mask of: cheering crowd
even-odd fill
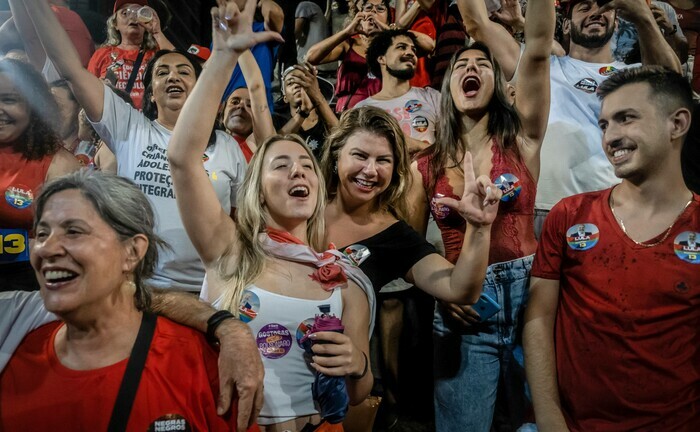
[[[695,431],[700,429],[700,135],[698,123],[700,4],[694,0],[526,0],[378,0],[330,1],[217,0],[211,11],[211,46],[176,47],[165,34],[167,1],[117,0],[106,23],[107,40],[96,49],[82,19],[61,0],[8,0],[11,17],[0,28],[0,237],[0,430],[88,430],[413,431]]]

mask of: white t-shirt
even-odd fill
[[[605,189],[621,181],[616,177],[602,147],[602,133],[598,125],[601,103],[595,92],[600,83],[617,70],[633,66],[618,62],[601,64],[584,62],[567,56],[561,57],[552,56],[550,64],[551,84],[551,104],[547,129],[541,149],[541,170],[537,188],[536,209],[549,210],[562,198],[581,193]],[[525,81],[520,80],[517,85],[527,85]]]
[[[30,292],[15,291],[11,292],[0,292],[0,372],[2,371],[25,336],[31,331],[46,323],[57,320],[57,317],[46,310],[38,291]]]
[[[105,87],[104,109],[101,121],[92,124],[97,132],[115,155],[118,163],[118,174],[133,180],[147,196],[154,208],[156,219],[156,233],[169,243],[170,249],[159,249],[159,261],[153,277],[148,282],[155,287],[196,292],[200,291],[204,277],[204,267],[185,231],[176,203],[166,152],[172,132],[155,121],[150,120],[115,95],[109,88]],[[237,189],[245,174],[246,162],[238,144],[227,134],[217,130],[215,143],[202,154],[203,167],[207,172],[223,210],[229,213],[236,200]]]
[[[371,106],[383,109],[394,116],[399,123],[403,132],[407,137],[433,144],[435,140],[435,127],[440,111],[441,94],[436,90],[430,87],[420,88],[412,87],[408,92],[401,96],[390,100],[380,100],[370,97],[356,104],[355,108],[366,106]]]

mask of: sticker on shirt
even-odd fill
[[[292,337],[289,330],[281,324],[271,323],[261,328],[257,335],[256,340],[260,354],[269,359],[278,359],[285,356],[291,349],[292,345]]]
[[[239,306],[239,317],[242,322],[248,323],[256,318],[259,312],[260,308],[260,301],[258,296],[253,291],[245,290],[242,295],[241,300]]]
[[[593,93],[597,90],[598,84],[596,81],[590,78],[585,78],[580,81],[574,85],[574,87],[587,93]]]
[[[161,432],[182,431],[191,432],[192,430],[191,426],[187,420],[182,416],[178,414],[167,414],[159,418],[149,425],[148,432]]]
[[[319,148],[319,142],[315,139],[311,137],[308,137],[306,141],[307,146],[313,151]]]
[[[450,212],[450,208],[442,204],[438,203],[438,199],[445,197],[443,194],[437,193],[430,201],[431,212],[436,220],[441,220],[447,217]]]
[[[17,262],[24,262],[29,261],[29,242],[28,233],[26,230],[16,229],[0,229],[0,262],[4,263]]]
[[[495,178],[494,183],[503,193],[501,201],[506,202],[513,201],[520,195],[522,188],[521,182],[518,177],[510,173],[506,173],[501,175],[496,179]]]
[[[599,74],[606,77],[610,76],[616,72],[618,72],[616,68],[612,66],[604,66],[599,69]]]
[[[579,251],[584,251],[592,248],[599,242],[600,235],[598,227],[593,224],[586,223],[582,224],[578,224],[571,227],[567,230],[566,237],[567,242],[570,248]]]
[[[421,133],[425,132],[428,128],[429,124],[427,119],[425,117],[421,116],[416,116],[412,121],[412,125],[413,129],[420,133]]]
[[[344,254],[354,265],[359,267],[371,254],[369,250],[366,246],[359,244],[354,244],[345,248],[343,252]]]
[[[316,319],[312,317],[308,318],[301,322],[297,328],[295,336],[297,343],[300,348],[304,349],[301,340],[310,330]]]
[[[685,231],[677,236],[674,241],[674,250],[676,254],[681,260],[694,264],[700,264],[700,233],[691,231]]]
[[[405,111],[409,113],[414,113],[419,111],[422,109],[422,105],[420,101],[415,99],[410,99],[412,100],[407,101],[404,107]]]
[[[5,194],[5,198],[8,204],[15,208],[20,209],[26,209],[32,204],[33,200],[33,195],[32,190],[28,187],[21,184],[11,185],[6,189]]]

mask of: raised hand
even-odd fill
[[[650,16],[654,18],[650,8],[647,4],[646,0],[612,0],[599,8],[599,13],[604,13],[610,10],[616,10],[618,16],[635,24],[641,22],[645,16]]]
[[[247,0],[243,10],[241,11],[233,0],[217,0],[218,7],[214,7],[211,11],[212,19],[212,25],[213,53],[227,51],[235,53],[239,55],[257,44],[272,41],[285,42],[280,34],[272,31],[252,32],[253,17],[256,9],[256,0]]]
[[[522,13],[520,2],[517,0],[502,0],[500,9],[492,13],[492,16],[496,18],[501,22],[509,26],[514,29],[521,30],[524,28],[525,19]]]
[[[470,224],[474,226],[483,226],[490,225],[495,219],[498,209],[498,205],[502,195],[501,189],[494,185],[488,177],[483,175],[475,178],[471,153],[467,151],[464,156],[463,166],[464,170],[464,190],[462,198],[459,201],[448,197],[437,198],[436,203],[440,205],[444,205],[456,211]]]
[[[362,27],[362,22],[367,18],[369,14],[362,12],[357,12],[351,22],[348,24],[344,30],[350,37],[354,36],[358,34],[365,34],[365,33]]]
[[[138,22],[146,31],[154,36],[160,34],[162,30],[159,17],[157,13],[154,9],[144,6],[151,10],[152,15],[152,19],[148,22],[142,22],[139,18]]]
[[[295,65],[294,70],[289,73],[289,83],[298,85],[304,89],[311,100],[317,104],[323,97],[316,76],[316,68],[308,63],[303,64],[305,65]]]

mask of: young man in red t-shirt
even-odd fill
[[[526,369],[539,430],[606,431],[651,430],[700,431],[700,250],[694,240],[700,237],[700,198],[685,186],[681,172],[681,149],[690,124],[693,104],[689,84],[680,74],[656,67],[643,67],[620,71],[600,85],[598,92],[603,101],[599,124],[603,132],[603,149],[622,183],[610,189],[572,196],[559,202],[548,215],[531,273],[530,297],[523,333]]]

